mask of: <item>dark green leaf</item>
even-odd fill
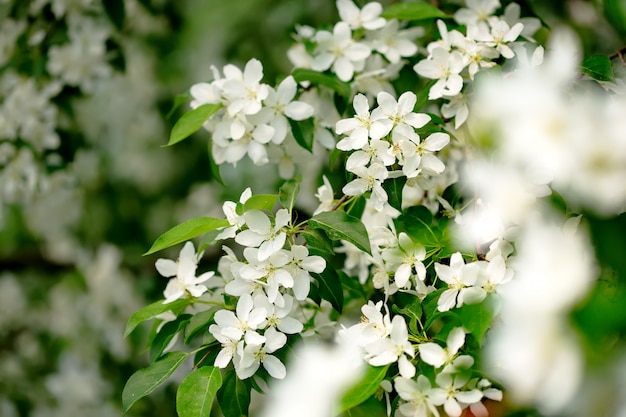
[[[329,301],[335,310],[340,313],[342,312],[343,304],[344,300],[343,295],[343,288],[341,284],[341,280],[336,270],[332,268],[326,268],[321,274],[313,273],[312,275],[317,281],[319,288],[319,294],[321,298]]]
[[[581,65],[583,73],[598,81],[610,81],[614,80],[614,74],[612,64],[610,60],[607,56],[603,55],[597,55],[586,58]]]
[[[300,184],[301,178],[289,180],[282,184],[280,188],[278,194],[281,205],[285,208],[291,213],[296,202],[300,189]]]
[[[314,132],[315,127],[313,118],[309,118],[301,121],[295,121],[288,118],[289,122],[293,136],[297,143],[303,148],[312,153],[313,152]]]
[[[479,344],[482,344],[483,339],[486,332],[490,327],[493,319],[493,311],[492,313],[490,298],[489,298],[478,304],[464,305],[455,311],[460,318],[464,328],[475,337]]]
[[[143,255],[148,255],[177,244],[191,239],[195,237],[219,228],[230,225],[226,219],[220,219],[209,217],[199,217],[187,221],[174,227],[158,237],[148,252]]]
[[[213,317],[215,313],[220,307],[214,307],[209,309],[195,314],[190,320],[185,330],[185,343],[189,343],[189,342],[195,335],[204,330],[208,330],[208,325],[213,322]]]
[[[222,384],[222,378],[219,368],[208,366],[204,366],[196,369],[185,378],[180,385],[177,391],[176,400],[176,409],[179,417],[210,417],[214,397]]]
[[[385,403],[374,396],[372,396],[360,404],[348,410],[340,415],[340,417],[388,417],[387,409]]]
[[[351,94],[351,89],[349,84],[341,81],[334,76],[324,74],[313,70],[298,68],[293,71],[292,75],[297,82],[309,81],[316,85],[323,85],[333,90],[338,94],[346,99],[349,99]]]
[[[156,361],[162,354],[164,350],[177,333],[184,329],[188,323],[191,316],[189,314],[185,314],[178,317],[173,321],[165,323],[156,335],[150,346],[149,358],[151,362]]]
[[[420,322],[422,314],[422,308],[420,299],[412,294],[404,293],[399,293],[397,296],[398,300],[398,304],[394,305],[393,308],[394,312],[404,315],[408,320],[409,330],[415,335],[421,331],[421,325],[419,329],[416,323]]]
[[[388,179],[383,183],[383,187],[387,193],[388,197],[388,201],[391,206],[401,212],[402,198],[402,191],[407,179],[407,178],[403,176],[401,177]]]
[[[250,396],[251,386],[249,380],[241,381],[236,375],[235,371],[231,369],[224,374],[223,384],[217,393],[217,399],[224,417],[244,417],[248,416],[248,411],[250,403]]]
[[[626,36],[626,0],[603,0],[604,8],[604,13],[607,18],[611,24],[622,37]]]
[[[343,396],[340,402],[339,409],[334,414],[338,414],[350,409],[362,403],[375,394],[379,388],[381,381],[385,378],[389,365],[378,367],[368,366],[364,374],[359,382],[347,391]]]
[[[345,240],[353,244],[359,249],[371,254],[369,238],[366,228],[358,218],[351,216],[344,212],[339,210],[320,213],[312,217],[309,221],[309,227],[314,229],[316,228],[324,230],[331,240]]]
[[[143,369],[136,372],[129,378],[123,390],[122,397],[122,415],[125,415],[135,402],[151,393],[165,381],[169,378],[174,371],[178,368],[187,357],[189,353],[181,352],[170,352],[160,360]]]
[[[314,229],[309,229],[301,231],[300,234],[305,240],[309,248],[309,251],[311,254],[321,256],[328,259],[335,255],[332,243],[331,241],[322,230]]]
[[[176,111],[180,106],[191,98],[191,94],[188,92],[184,92],[186,93],[179,94],[175,97],[174,102],[170,110],[166,116],[167,119],[169,119],[173,116]]]
[[[125,328],[124,337],[126,337],[140,324],[146,321],[154,318],[158,315],[168,311],[172,311],[176,314],[189,304],[189,300],[184,299],[180,299],[171,303],[163,304],[163,300],[155,302],[149,305],[144,307],[132,314],[127,323]]]
[[[200,129],[205,122],[223,106],[220,104],[204,104],[186,113],[177,121],[172,130],[168,144],[165,146],[171,146],[185,139]]]
[[[107,15],[116,28],[119,30],[123,29],[125,18],[126,17],[124,0],[102,0],[103,6]]]
[[[412,2],[408,3],[396,3],[389,6],[383,11],[382,16],[387,19],[391,19],[394,18],[400,20],[414,20],[412,21],[440,18],[444,19],[452,17],[431,4],[423,2]]]
[[[247,211],[254,210],[259,210],[271,212],[279,196],[275,194],[259,194],[251,196],[241,207],[242,209],[241,213],[238,212],[240,215]]]

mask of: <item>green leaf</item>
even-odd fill
[[[237,209],[237,214],[241,215],[246,212],[252,210],[258,210],[271,212],[279,196],[275,194],[259,194],[251,196],[242,206],[239,202],[237,207],[242,209],[240,213]]]
[[[126,17],[125,10],[124,0],[101,0],[106,13],[110,20],[118,30],[122,30],[124,25],[125,17]]]
[[[217,238],[222,232],[222,230],[214,230],[205,234],[198,246],[198,252],[200,252],[204,251],[207,247],[212,246],[217,242]]]
[[[330,302],[333,307],[337,312],[341,313],[342,311],[344,300],[343,293],[343,289],[340,278],[337,272],[334,268],[326,268],[321,274],[313,273],[311,274],[316,280],[318,284],[320,297]]]
[[[400,3],[392,4],[383,11],[382,16],[387,19],[395,18],[399,20],[414,20],[412,21],[440,18],[444,19],[452,17],[431,4],[423,2],[411,2],[409,3]]]
[[[608,56],[602,55],[595,55],[585,59],[581,65],[583,73],[598,81],[610,81],[614,80],[614,74],[612,64]]]
[[[189,240],[195,237],[219,228],[230,225],[226,219],[220,219],[209,217],[198,217],[187,221],[174,227],[158,237],[148,252],[145,253],[144,256],[154,253],[161,250]]]
[[[300,184],[301,178],[289,180],[282,184],[279,190],[278,197],[281,204],[286,209],[291,213],[296,202],[300,189]]]
[[[371,255],[371,249],[367,231],[363,223],[357,218],[351,216],[344,212],[339,210],[320,213],[312,217],[309,221],[309,227],[315,229],[323,229],[331,240],[345,240],[353,244],[358,248]]]
[[[236,375],[235,371],[232,369],[225,373],[223,383],[217,394],[217,399],[224,417],[239,417],[248,416],[248,411],[250,403],[250,396],[251,386],[249,380],[241,381]]]
[[[162,354],[164,350],[177,333],[184,329],[189,322],[191,315],[187,314],[178,317],[173,321],[165,323],[156,335],[150,346],[149,358],[151,362],[157,361]]]
[[[124,337],[126,337],[140,324],[146,321],[154,318],[158,315],[167,311],[172,311],[176,314],[189,304],[189,300],[185,299],[180,299],[171,303],[163,304],[163,300],[155,302],[149,305],[144,307],[132,314],[127,323],[124,333]]]
[[[179,94],[175,97],[174,102],[170,110],[166,115],[166,119],[170,119],[181,105],[191,98],[191,94],[188,92],[184,92],[186,93]]]
[[[196,335],[203,330],[208,330],[209,323],[213,322],[213,318],[215,313],[220,307],[212,307],[210,309],[196,313],[189,321],[188,325],[185,329],[185,343],[188,344],[191,339]]]
[[[313,70],[298,68],[293,71],[292,75],[297,82],[309,81],[316,85],[323,85],[333,90],[338,94],[346,99],[349,99],[351,94],[351,89],[349,84],[341,81],[334,76],[324,74]]]
[[[211,366],[205,366],[196,369],[185,378],[180,385],[177,391],[176,398],[176,409],[179,417],[210,417],[214,397],[222,384],[222,378],[219,368]]]
[[[331,258],[335,255],[334,250],[332,243],[322,230],[314,229],[310,229],[301,231],[300,234],[305,240],[309,248],[309,251],[311,254],[321,256],[327,259]]]
[[[456,311],[465,329],[475,337],[479,344],[482,344],[485,334],[492,324],[493,314],[491,307],[490,298],[488,298],[479,304],[464,305]]]
[[[368,366],[363,376],[359,382],[348,390],[343,396],[340,402],[339,409],[334,414],[338,414],[350,409],[362,403],[375,394],[379,387],[382,380],[385,378],[389,365],[378,367]]]
[[[299,145],[306,150],[312,153],[313,152],[314,132],[315,126],[313,118],[309,118],[301,121],[296,121],[288,118],[291,129],[294,138]]]
[[[204,104],[186,113],[177,121],[172,130],[168,144],[165,146],[171,146],[185,139],[200,129],[205,122],[223,106],[220,104]]]
[[[617,32],[619,32],[622,37],[626,35],[626,0],[604,0],[604,13],[607,19],[611,24]]]
[[[129,378],[122,392],[122,415],[125,415],[135,402],[151,393],[170,377],[169,376],[178,368],[187,357],[189,353],[181,352],[170,352],[161,359],[147,367],[136,372]]]
[[[388,179],[383,183],[383,187],[387,193],[388,197],[388,201],[391,206],[401,212],[402,198],[402,191],[407,179],[407,178],[403,176],[401,177]]]

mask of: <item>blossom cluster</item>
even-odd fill
[[[191,105],[194,108],[206,104],[222,105],[224,107],[205,124],[206,129],[212,132],[212,153],[217,165],[226,162],[234,164],[246,155],[257,165],[267,164],[270,160],[270,148],[281,145],[291,131],[288,119],[300,121],[312,117],[314,110],[310,104],[294,99],[297,92],[297,84],[292,76],[286,77],[275,89],[261,82],[263,75],[262,63],[253,58],[246,65],[243,71],[231,64],[224,66],[222,78],[217,69],[213,67],[214,79],[211,83],[199,83],[192,86],[189,92],[193,98]]]
[[[287,241],[292,216],[287,209],[280,209],[272,218],[263,210],[250,210],[238,215],[235,202],[226,202],[223,209],[231,225],[220,229],[216,240],[234,238],[235,242],[244,247],[242,260],[227,246],[222,247],[225,253],[218,263],[219,278],[211,271],[196,277],[197,264],[202,254],[197,255],[191,242],[186,243],[177,262],[160,258],[155,265],[162,276],[171,277],[164,292],[166,304],[184,297],[201,297],[207,290],[208,280],[217,281],[215,285],[222,285],[224,294],[237,298],[235,311],[224,309],[215,312],[214,323],[209,327],[209,331],[222,347],[215,360],[215,367],[224,368],[232,362],[239,378],[244,379],[251,377],[262,365],[271,376],[280,379],[285,377],[286,371],[282,362],[272,354],[287,343],[287,334],[300,334],[304,327],[302,321],[307,319],[297,304],[304,302],[309,295],[311,283],[311,273],[320,273],[327,267],[323,257],[310,255],[306,246],[296,243],[293,236]],[[239,201],[244,204],[251,195],[251,190],[246,189]]]
[[[350,0],[338,0],[337,6],[341,20],[333,26],[332,31],[320,30],[300,25],[296,39],[297,43],[288,51],[288,57],[297,68],[308,68],[321,72],[329,70],[345,83],[354,79],[357,90],[376,95],[380,90],[394,92],[388,80],[395,77],[404,64],[403,58],[413,56],[418,50],[415,39],[423,33],[423,28],[404,29],[396,19],[387,20],[381,16],[382,6],[377,2],[369,2],[361,10]]]

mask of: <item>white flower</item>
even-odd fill
[[[290,129],[289,123],[286,116],[293,120],[303,120],[313,116],[314,110],[310,104],[300,101],[293,101],[297,91],[297,84],[292,76],[287,76],[279,85],[276,90],[268,86],[268,94],[263,103],[264,107],[256,114],[249,117],[250,122],[257,124],[264,123],[274,128],[274,134],[270,141],[277,144],[282,143]]]
[[[342,188],[343,193],[350,196],[357,195],[361,195],[368,191],[372,190],[371,198],[374,204],[375,208],[379,211],[383,209],[383,205],[387,202],[388,197],[386,191],[382,188],[382,184],[389,174],[386,168],[382,165],[378,163],[374,163],[370,167],[358,166],[353,169],[353,171],[358,177],[347,184]]]
[[[277,329],[286,334],[296,334],[301,332],[303,328],[303,324],[293,317],[288,316],[292,311],[294,298],[287,294],[283,295],[284,305],[280,307],[271,303],[267,297],[261,294],[257,294],[254,298],[254,305],[265,309],[267,313],[267,321],[264,327],[272,327]]]
[[[323,185],[318,187],[317,192],[315,196],[320,202],[320,204],[313,214],[315,215],[319,213],[327,211],[331,211],[335,204],[334,193],[331,185],[327,177],[324,174],[323,179]]]
[[[436,368],[447,365],[442,372],[455,372],[459,368],[467,369],[473,365],[474,361],[471,356],[463,355],[457,357],[459,350],[465,343],[465,333],[464,329],[460,327],[456,327],[449,332],[447,339],[447,347],[443,348],[439,345],[432,342],[421,344],[418,347],[422,360]]]
[[[291,245],[291,254],[292,258],[288,265],[285,267],[292,277],[294,282],[293,286],[293,290],[295,298],[300,301],[305,300],[309,293],[311,277],[309,272],[318,273],[323,272],[326,267],[326,261],[321,256],[309,256],[309,251],[305,246],[299,245]]]
[[[281,209],[276,213],[275,222],[273,226],[268,216],[263,212],[259,210],[252,210],[243,214],[249,229],[242,231],[235,237],[235,241],[240,244],[249,247],[259,247],[259,261],[264,261],[283,247],[286,239],[286,233],[283,229],[289,222],[291,218],[289,212],[285,209]]]
[[[195,275],[197,267],[198,259],[192,242],[187,242],[181,251],[177,262],[167,259],[158,259],[155,265],[158,272],[165,277],[173,277],[168,283],[164,292],[165,299],[164,304],[170,303],[184,296],[187,292],[194,297],[198,297],[207,291],[207,287],[200,284],[208,280],[214,275],[213,271],[207,272],[197,277]]]
[[[241,112],[246,115],[254,114],[260,111],[262,106],[261,102],[268,96],[268,86],[260,83],[263,76],[263,68],[261,62],[255,59],[251,59],[246,65],[243,72],[233,65],[228,65],[224,68],[224,72],[227,77],[222,84],[223,96],[227,99],[228,103],[227,110],[230,115],[234,115]]]
[[[461,307],[464,303],[468,304],[477,303],[481,301],[485,298],[486,294],[482,288],[474,286],[477,281],[481,266],[484,265],[484,261],[479,261],[466,264],[465,263],[460,253],[456,252],[451,257],[449,266],[435,262],[435,269],[439,278],[450,286],[448,289],[442,293],[438,301],[438,311],[447,311],[455,307]]]
[[[312,64],[312,69],[319,71],[324,71],[331,68],[333,72],[337,74],[338,78],[343,81],[348,81],[352,78],[355,71],[355,65],[360,64],[370,55],[371,51],[370,47],[362,43],[355,42],[352,38],[352,33],[348,24],[344,22],[338,22],[334,28],[333,33],[326,31],[320,31],[316,34],[315,38],[318,43],[316,51],[316,55]]]
[[[271,376],[277,379],[283,379],[286,375],[286,369],[283,363],[277,358],[271,354],[285,345],[287,340],[285,335],[270,327],[264,332],[265,342],[258,344],[248,344],[244,349],[243,345],[239,345],[238,349],[239,361],[235,362],[235,368],[238,378],[242,379],[246,379],[252,376],[258,369],[261,363]]]
[[[351,29],[358,29],[362,27],[369,30],[379,29],[385,25],[385,19],[379,16],[382,12],[382,7],[380,3],[376,2],[367,3],[361,10],[350,0],[338,0],[336,4],[340,17],[342,21],[348,23]]]
[[[419,279],[423,281],[426,276],[426,268],[422,262],[426,255],[424,247],[414,243],[406,233],[402,232],[398,235],[397,247],[387,249],[382,252],[383,259],[389,264],[388,267],[396,271],[394,276],[395,282],[398,288],[404,288],[409,281],[414,269]]]
[[[427,377],[423,375],[418,375],[417,381],[407,378],[399,377],[394,380],[395,389],[401,399],[406,402],[399,404],[398,411],[402,416],[409,417],[425,417],[434,416],[439,417],[439,413],[431,398],[430,398],[432,390],[431,384]]]
[[[468,28],[468,38],[483,42],[488,46],[495,47],[498,52],[505,58],[510,59],[514,57],[515,55],[511,48],[505,44],[515,41],[519,36],[523,29],[523,24],[518,22],[513,27],[509,27],[507,22],[496,17],[493,17],[489,19],[490,31],[483,25],[476,27]]]
[[[339,120],[336,125],[335,130],[336,134],[349,134],[349,136],[338,142],[336,148],[344,151],[362,149],[368,142],[369,138],[376,139],[380,139],[388,134],[393,124],[383,116],[372,118],[369,109],[369,103],[366,97],[362,94],[358,94],[354,97],[353,104],[356,115],[352,118]]]
[[[229,310],[220,310],[215,313],[214,318],[216,324],[215,327],[211,326],[210,330],[213,335],[220,334],[224,336],[239,341],[244,336],[246,343],[261,343],[265,339],[256,332],[266,320],[267,316],[267,311],[261,307],[255,307],[252,296],[248,294],[244,294],[238,299],[236,310],[236,314]]]
[[[457,11],[454,16],[455,20],[459,23],[467,26],[471,26],[486,21],[488,17],[492,15],[500,6],[499,0],[466,0],[466,4],[467,8],[462,8]]]
[[[412,345],[408,340],[408,331],[404,317],[400,315],[396,315],[391,322],[391,331],[388,338],[376,340],[364,346],[365,354],[365,360],[373,366],[381,366],[398,361],[399,369],[401,376],[408,378],[412,378],[415,374],[415,366],[408,360],[407,356],[414,357],[414,349]]]
[[[245,225],[245,218],[241,215],[237,215],[237,203],[231,201],[227,201],[223,203],[222,209],[226,218],[231,226],[223,229],[215,239],[218,240],[222,240],[235,237],[237,231]],[[251,188],[247,187],[242,193],[238,202],[243,205],[252,195]]]
[[[445,411],[449,417],[459,417],[464,409],[469,405],[480,401],[483,397],[483,393],[477,389],[473,389],[468,391],[461,391],[461,388],[469,381],[465,375],[459,374],[453,377],[450,373],[439,373],[436,378],[437,385],[442,388],[434,388],[431,392],[431,397],[434,404],[439,405],[443,405]]]
[[[374,32],[369,32],[366,37],[370,42],[373,49],[383,54],[391,64],[400,62],[402,57],[410,57],[416,54],[418,49],[416,44],[412,40],[423,33],[423,28],[416,28],[399,31],[399,24],[397,20],[393,19],[388,21],[384,27]]]
[[[465,66],[462,54],[457,51],[449,52],[440,47],[433,49],[429,58],[419,62],[414,66],[414,70],[421,76],[431,79],[436,79],[437,81],[431,88],[429,92],[429,99],[432,100],[446,96],[454,96],[461,92],[463,85],[463,80],[460,73]]]
[[[376,119],[388,119],[393,123],[394,129],[403,125],[408,125],[416,129],[424,126],[432,119],[427,114],[413,112],[417,99],[414,93],[409,91],[405,92],[396,100],[393,96],[386,92],[382,91],[377,96],[378,107],[372,111],[372,117]]]

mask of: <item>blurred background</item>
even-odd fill
[[[0,417],[33,416],[119,416],[122,386],[131,374],[148,363],[143,351],[147,332],[136,332],[128,339],[122,339],[125,322],[134,311],[162,297],[166,281],[153,269],[157,256],[142,257],[156,237],[176,224],[196,216],[221,216],[222,201],[236,199],[244,188],[251,185],[255,193],[274,192],[277,176],[273,167],[264,168],[263,174],[246,162],[222,171],[227,188],[213,181],[206,149],[208,136],[201,132],[183,144],[165,149],[170,129],[185,108],[171,111],[175,98],[194,83],[211,79],[210,67],[232,63],[242,67],[252,56],[261,60],[269,85],[292,70],[286,54],[295,25],[330,26],[338,19],[333,0],[0,0]],[[610,54],[621,47],[619,29],[606,23],[597,1],[521,1],[525,14],[534,8],[548,26],[564,22],[581,33],[586,53]],[[132,407],[130,416],[174,416],[174,383]],[[175,259],[179,248],[158,255]]]

